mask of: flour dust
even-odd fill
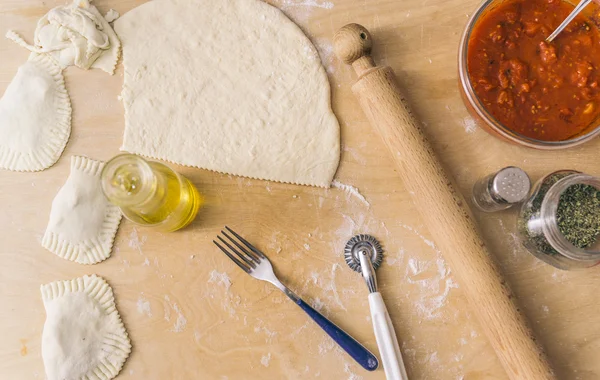
[[[175,320],[172,327],[170,331],[177,333],[179,333],[185,330],[187,323],[187,319],[186,319],[177,303],[171,301],[169,295],[164,295],[165,305],[164,318],[167,322],[171,321],[172,312],[175,316]]]
[[[477,130],[477,126],[475,121],[472,117],[468,116],[462,120],[462,123],[466,133],[472,134],[473,133]]]
[[[140,238],[137,230],[134,226],[129,236],[129,240],[130,239],[128,244],[130,248],[137,250],[140,255],[142,255],[143,254],[142,249],[147,240],[147,236],[143,236]]]
[[[229,277],[225,272],[221,273],[215,270],[210,271],[210,276],[208,282],[210,283],[214,283],[221,286],[227,290],[229,290],[231,286],[231,281]]]
[[[266,354],[268,355],[263,355],[261,358],[261,364],[266,367],[269,367],[269,365],[271,358],[271,353]]]
[[[152,312],[150,303],[144,296],[142,292],[139,298],[138,297],[137,305],[137,309],[138,313],[144,315],[148,317],[152,317]]]
[[[279,7],[282,11],[297,23],[302,25],[307,23],[315,10],[329,10],[334,8],[334,3],[329,1],[315,0],[276,0],[275,5]]]
[[[357,199],[366,206],[369,208],[370,204],[366,199],[360,192],[356,187],[342,183],[337,180],[332,181],[332,186],[345,192],[347,199],[351,197],[353,197]]]

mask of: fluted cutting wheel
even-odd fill
[[[349,267],[355,271],[361,272],[359,253],[365,250],[370,251],[370,256],[374,269],[376,269],[381,265],[383,258],[383,250],[380,243],[373,236],[364,234],[353,236],[346,244],[344,252],[345,260]]]

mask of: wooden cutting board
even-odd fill
[[[456,58],[459,36],[478,0],[331,0],[271,0],[304,29],[319,49],[333,87],[333,107],[341,123],[343,151],[337,181],[358,189],[367,202],[337,187],[328,190],[251,180],[182,167],[177,168],[195,183],[208,200],[195,224],[180,233],[160,234],[123,222],[110,260],[90,267],[68,262],[44,250],[40,244],[53,198],[69,174],[69,156],[78,154],[105,161],[119,152],[124,125],[122,106],[117,99],[122,81],[122,66],[113,77],[101,72],[70,68],[64,73],[73,104],[73,132],[64,155],[54,167],[41,173],[0,172],[0,379],[44,379],[40,345],[45,314],[38,285],[94,273],[104,277],[114,288],[118,307],[133,342],[133,351],[119,378],[160,379],[256,379],[263,378],[384,379],[383,370],[369,374],[356,364],[279,291],[244,274],[213,247],[211,241],[224,224],[229,224],[269,254],[283,281],[373,351],[377,351],[369,315],[366,288],[360,276],[347,268],[343,260],[343,245],[355,233],[373,233],[383,244],[387,255],[378,273],[379,284],[395,325],[411,379],[504,379],[505,375],[446,264],[432,242],[436,232],[425,229],[377,135],[373,133],[350,90],[354,74],[333,55],[331,40],[336,29],[349,22],[358,22],[370,29],[376,42],[375,61],[393,66],[433,146],[467,198],[474,180],[506,165],[521,166],[536,180],[551,170],[571,168],[600,176],[600,165],[596,160],[600,140],[562,152],[541,152],[508,145],[478,129],[466,112],[458,93]],[[561,377],[565,379],[599,379],[600,363],[597,359],[600,343],[600,269],[575,272],[562,272],[538,261],[520,248],[515,236],[515,210],[489,215],[476,213],[489,246]],[[0,33],[14,28],[30,41],[38,18],[64,1],[0,0]],[[4,90],[29,53],[6,39],[0,39],[0,92]],[[96,1],[103,13],[113,8],[122,14],[145,1]]]

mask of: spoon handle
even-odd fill
[[[581,0],[577,6],[574,9],[567,17],[554,31],[546,40],[546,42],[552,42],[556,37],[583,9],[594,0]]]

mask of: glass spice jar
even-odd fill
[[[510,166],[502,169],[494,173],[482,178],[475,183],[472,190],[472,199],[475,206],[480,210],[484,212],[493,212],[505,210],[517,204],[521,203],[527,199],[531,188],[531,184],[530,179],[526,172],[517,167]]]
[[[522,207],[517,220],[517,230],[522,243],[530,252],[538,258],[560,269],[573,269],[590,267],[600,263],[600,179],[580,172],[569,170],[564,170],[551,173],[537,182],[530,198]]]

